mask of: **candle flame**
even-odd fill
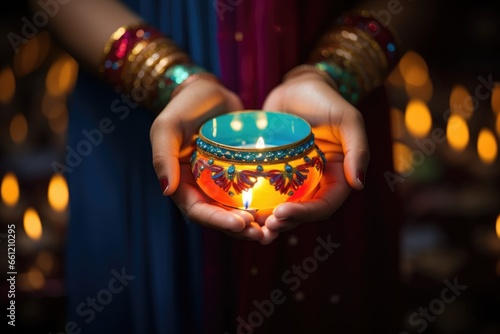
[[[265,148],[265,142],[262,136],[260,137],[259,137],[257,141],[255,146],[257,149],[261,149]]]
[[[244,208],[247,209],[250,207],[252,200],[252,189],[250,189],[246,191],[244,189],[242,192],[242,200]]]
[[[24,215],[24,229],[28,237],[34,240],[38,240],[41,238],[42,234],[42,227],[40,218],[36,210],[32,208],[27,208]]]

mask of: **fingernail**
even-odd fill
[[[365,172],[361,170],[358,170],[357,173],[356,178],[359,183],[363,186],[365,185]]]
[[[165,194],[165,192],[168,188],[169,185],[168,180],[166,177],[164,177],[160,179],[160,184],[162,192],[162,194]]]

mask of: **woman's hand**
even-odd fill
[[[220,114],[242,109],[242,103],[236,95],[214,81],[203,78],[199,78],[188,85],[179,92],[156,118],[151,128],[150,133],[153,155],[153,165],[159,180],[163,194],[171,197],[179,208],[190,220],[210,228],[222,231],[234,237],[259,241],[264,243],[269,242],[277,234],[256,223],[253,215],[243,210],[229,210],[219,205],[203,194],[194,181],[190,168],[190,157],[194,149],[194,140],[199,129],[203,122]]]
[[[263,105],[263,109],[281,111],[297,115],[305,119],[312,125],[316,142],[325,155],[327,162],[324,174],[316,191],[310,198],[298,203],[284,203],[277,206],[272,213],[258,213],[257,221],[269,230],[277,233],[291,229],[302,223],[324,220],[334,213],[343,203],[353,188],[358,190],[364,188],[364,178],[369,159],[369,151],[363,118],[360,112],[338,94],[320,74],[313,72],[303,72],[287,80],[271,92]]]

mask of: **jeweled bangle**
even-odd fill
[[[346,13],[338,19],[337,24],[355,26],[364,31],[374,38],[384,51],[391,66],[395,65],[401,55],[400,52],[400,48],[401,42],[398,34],[390,24],[385,24],[379,21],[366,10],[359,10]]]
[[[161,36],[161,33],[155,29],[144,25],[140,25],[135,27],[130,27],[124,26],[119,28],[114,32],[104,49],[104,60],[99,69],[105,79],[115,85],[121,83],[121,74],[123,66],[130,52],[139,41],[146,40],[150,40]]]
[[[152,102],[152,107],[155,109],[159,109],[166,105],[172,99],[172,94],[176,88],[184,82],[190,76],[199,73],[204,73],[208,71],[198,66],[191,64],[176,64],[167,69],[163,75],[162,75],[158,84],[158,94],[156,98]]]

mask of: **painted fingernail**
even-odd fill
[[[162,194],[165,194],[165,192],[168,188],[169,185],[168,180],[166,177],[164,177],[160,179],[160,184],[162,192]]]
[[[356,179],[363,187],[365,184],[365,172],[361,170],[358,170],[357,172]]]

